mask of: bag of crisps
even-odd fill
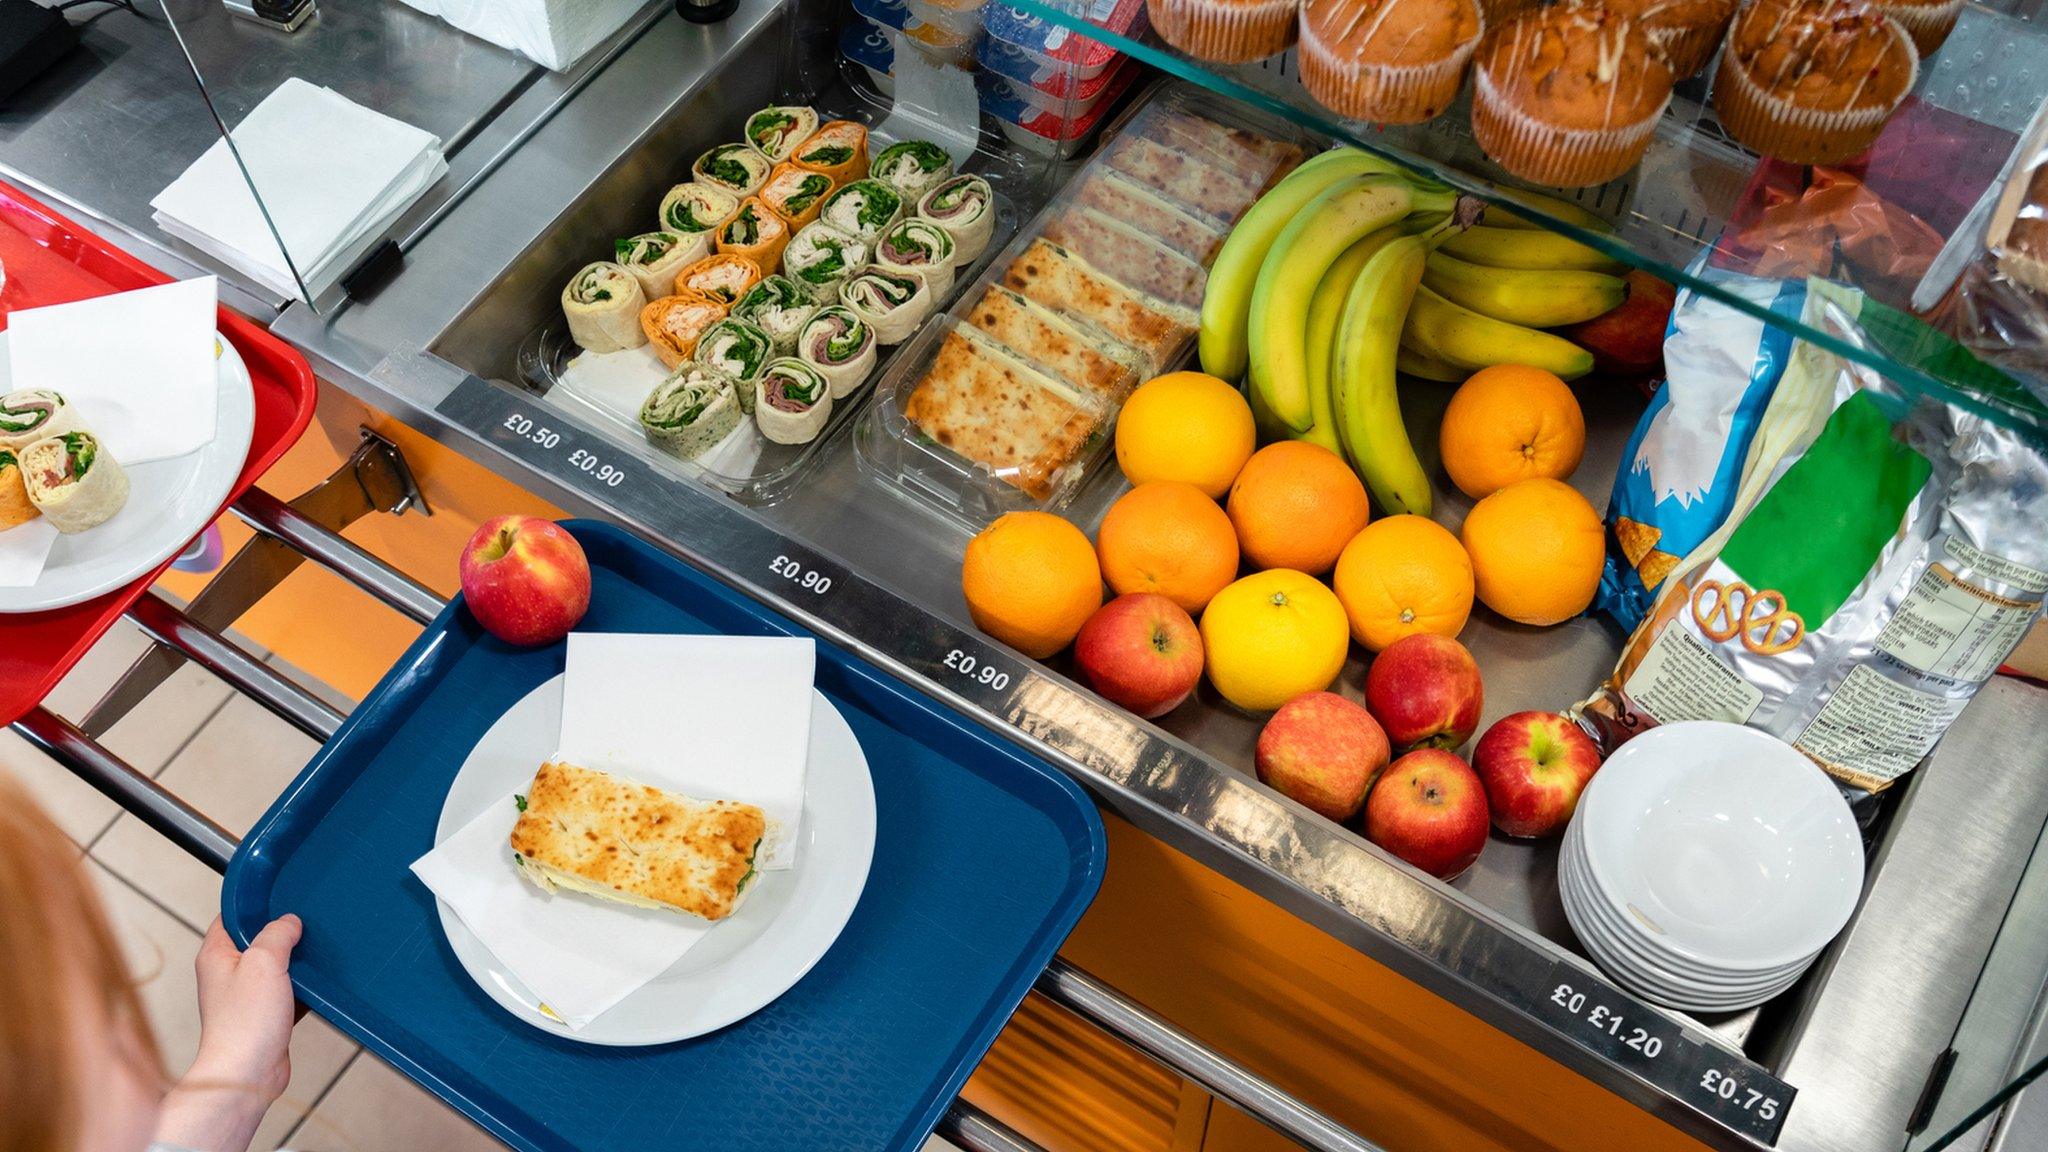
[[[1768,474],[1749,477],[1723,524],[1672,568],[1648,618],[1632,634],[1610,679],[1576,710],[1579,721],[1608,748],[1654,724],[1696,719],[1731,720],[1770,732],[1798,748],[1851,790],[1878,792],[1915,767],[2025,635],[2048,594],[2048,411],[2008,378],[1972,360],[1923,325],[1841,286],[1815,281],[1808,288],[1805,322],[1851,346],[1913,347],[1915,363],[1938,355],[1943,378],[1964,383],[1938,393],[1907,390],[1848,357],[1800,341],[1780,388],[1830,382],[1834,401],[1811,430],[1779,429],[1801,448],[1786,452]]]

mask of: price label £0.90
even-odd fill
[[[515,410],[501,421],[501,428],[523,442],[550,452],[559,452],[563,444],[563,433]],[[625,479],[625,471],[617,465],[607,462],[594,453],[582,447],[571,447],[566,458],[568,466],[597,483],[609,488],[618,488]]]

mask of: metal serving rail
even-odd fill
[[[1034,991],[1160,1062],[1179,1075],[1316,1152],[1384,1152],[1378,1147],[1226,1058],[1091,975],[1056,957],[1034,985]],[[151,778],[126,763],[68,720],[39,707],[11,725],[17,733],[215,872],[225,872],[239,840]],[[150,591],[126,615],[153,640],[184,655],[315,740],[326,742],[347,717],[224,636],[196,622],[159,594]],[[254,490],[233,506],[234,512],[261,533],[282,541],[418,623],[433,619],[447,604],[430,590],[264,492]],[[1041,1152],[1037,1147],[962,1099],[955,1101],[937,1131],[969,1152]]]

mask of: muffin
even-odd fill
[[[1541,6],[1544,0],[1479,0],[1484,28],[1491,28],[1502,24],[1523,13]]]
[[[1246,63],[1279,54],[1293,43],[1296,31],[1296,16],[1301,0],[1147,0],[1151,26],[1170,45],[1200,59],[1223,63]]]
[[[1880,0],[1876,7],[1903,26],[1913,41],[1919,57],[1924,60],[1941,46],[1957,23],[1964,0]]]
[[[1638,22],[1596,4],[1569,3],[1529,11],[1485,33],[1476,58],[1472,118],[1474,135],[1485,153],[1517,177],[1544,185],[1581,186],[1602,183],[1624,174],[1640,160],[1670,96],[1673,78]]]
[[[1608,9],[1633,18],[1643,27],[1653,46],[1672,72],[1675,81],[1697,75],[1710,61],[1739,5],[1739,0],[1600,0]]]
[[[1307,0],[1301,12],[1298,63],[1302,84],[1316,100],[1339,115],[1354,119],[1397,124],[1419,123],[1440,114],[1455,98],[1483,28],[1478,0]]]
[[[1716,75],[1713,104],[1722,125],[1737,141],[1760,153],[1798,164],[1838,164],[1868,150],[1917,78],[1918,56],[1905,29],[1865,0],[1754,0],[1735,18]]]

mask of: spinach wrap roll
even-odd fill
[[[692,175],[696,181],[717,186],[740,198],[751,196],[764,184],[773,165],[768,158],[748,145],[735,143],[715,146],[699,156],[692,167]]]
[[[782,253],[791,236],[791,227],[758,197],[750,197],[743,201],[736,215],[720,229],[715,246],[720,254],[742,256],[754,262],[762,272],[771,272],[779,268]]]
[[[805,323],[798,344],[798,356],[826,377],[834,398],[843,398],[855,392],[867,381],[877,362],[878,346],[873,329],[844,304],[823,307]]]
[[[837,186],[864,178],[868,171],[867,133],[864,126],[852,121],[840,120],[826,123],[809,139],[799,145],[791,159],[800,167],[827,175]]]
[[[821,209],[821,222],[848,234],[856,236],[871,245],[901,213],[904,198],[886,185],[874,180],[859,180],[841,187],[826,198]]]
[[[816,220],[824,199],[836,186],[830,177],[789,164],[781,164],[775,168],[759,194],[759,198],[788,223],[792,232]]]
[[[732,309],[732,315],[756,325],[768,335],[778,355],[792,354],[805,323],[819,308],[805,288],[784,275],[770,275],[749,290]]]
[[[693,357],[696,362],[720,369],[742,385],[747,385],[760,376],[767,363],[775,358],[771,340],[764,331],[749,322],[728,317],[712,325],[700,337]],[[743,412],[752,412],[752,389],[741,387],[738,396]]]
[[[628,269],[611,262],[595,262],[581,269],[563,290],[561,302],[572,340],[580,347],[590,352],[607,353],[638,347],[649,340],[639,322],[646,299],[639,281]]]
[[[749,258],[731,253],[720,253],[691,264],[677,274],[673,290],[679,294],[698,293],[715,299],[729,308],[762,278],[762,267]]]
[[[759,380],[752,385],[755,392],[754,415],[762,435],[775,443],[791,445],[811,442],[821,433],[830,415],[834,399],[829,384],[816,368],[796,358],[780,358],[770,363]]]
[[[664,366],[674,369],[690,359],[703,332],[727,315],[728,309],[723,302],[695,292],[689,292],[664,297],[648,303],[640,312],[640,325]]]
[[[41,515],[28,496],[18,454],[11,448],[0,448],[0,532],[16,527]]]
[[[961,267],[969,266],[985,249],[992,235],[997,218],[994,193],[985,179],[972,175],[958,175],[928,190],[918,202],[917,215],[936,222],[953,237],[956,248],[956,264]]]
[[[740,385],[722,371],[709,365],[691,363],[680,366],[652,391],[640,410],[639,419],[647,439],[663,450],[684,459],[693,458],[716,446],[739,425],[742,416],[737,390]]]
[[[908,338],[922,320],[934,310],[935,302],[928,286],[919,274],[887,271],[872,268],[849,280],[842,289],[842,301],[858,317],[871,326],[878,342],[884,345],[897,344]]]
[[[874,267],[890,271],[919,273],[924,277],[936,303],[947,295],[954,283],[956,271],[956,247],[951,235],[933,221],[913,217],[897,221],[882,235],[875,248]]]
[[[776,163],[788,161],[802,143],[814,135],[820,127],[820,115],[809,106],[771,106],[754,113],[745,123],[743,134],[749,144]]]
[[[615,263],[627,269],[640,284],[644,298],[652,300],[670,294],[677,272],[704,255],[692,253],[699,244],[688,243],[681,234],[667,231],[654,231],[615,241]]]
[[[60,533],[75,534],[105,523],[120,511],[129,496],[129,481],[121,467],[89,431],[75,430],[36,441],[21,452],[20,463],[28,498]]]
[[[785,274],[820,302],[837,302],[842,284],[868,266],[871,252],[866,242],[819,221],[807,226],[798,233],[784,253]]]
[[[740,197],[725,188],[705,183],[691,182],[674,186],[664,197],[659,210],[659,228],[682,237],[686,264],[711,254],[716,233],[738,210]]]
[[[0,447],[21,449],[38,440],[83,428],[83,423],[73,408],[57,392],[45,389],[27,389],[0,396]]]
[[[944,182],[953,175],[954,167],[950,154],[936,143],[920,140],[907,140],[889,146],[875,156],[869,170],[870,178],[883,182],[895,190],[907,200],[914,203],[928,190]]]

